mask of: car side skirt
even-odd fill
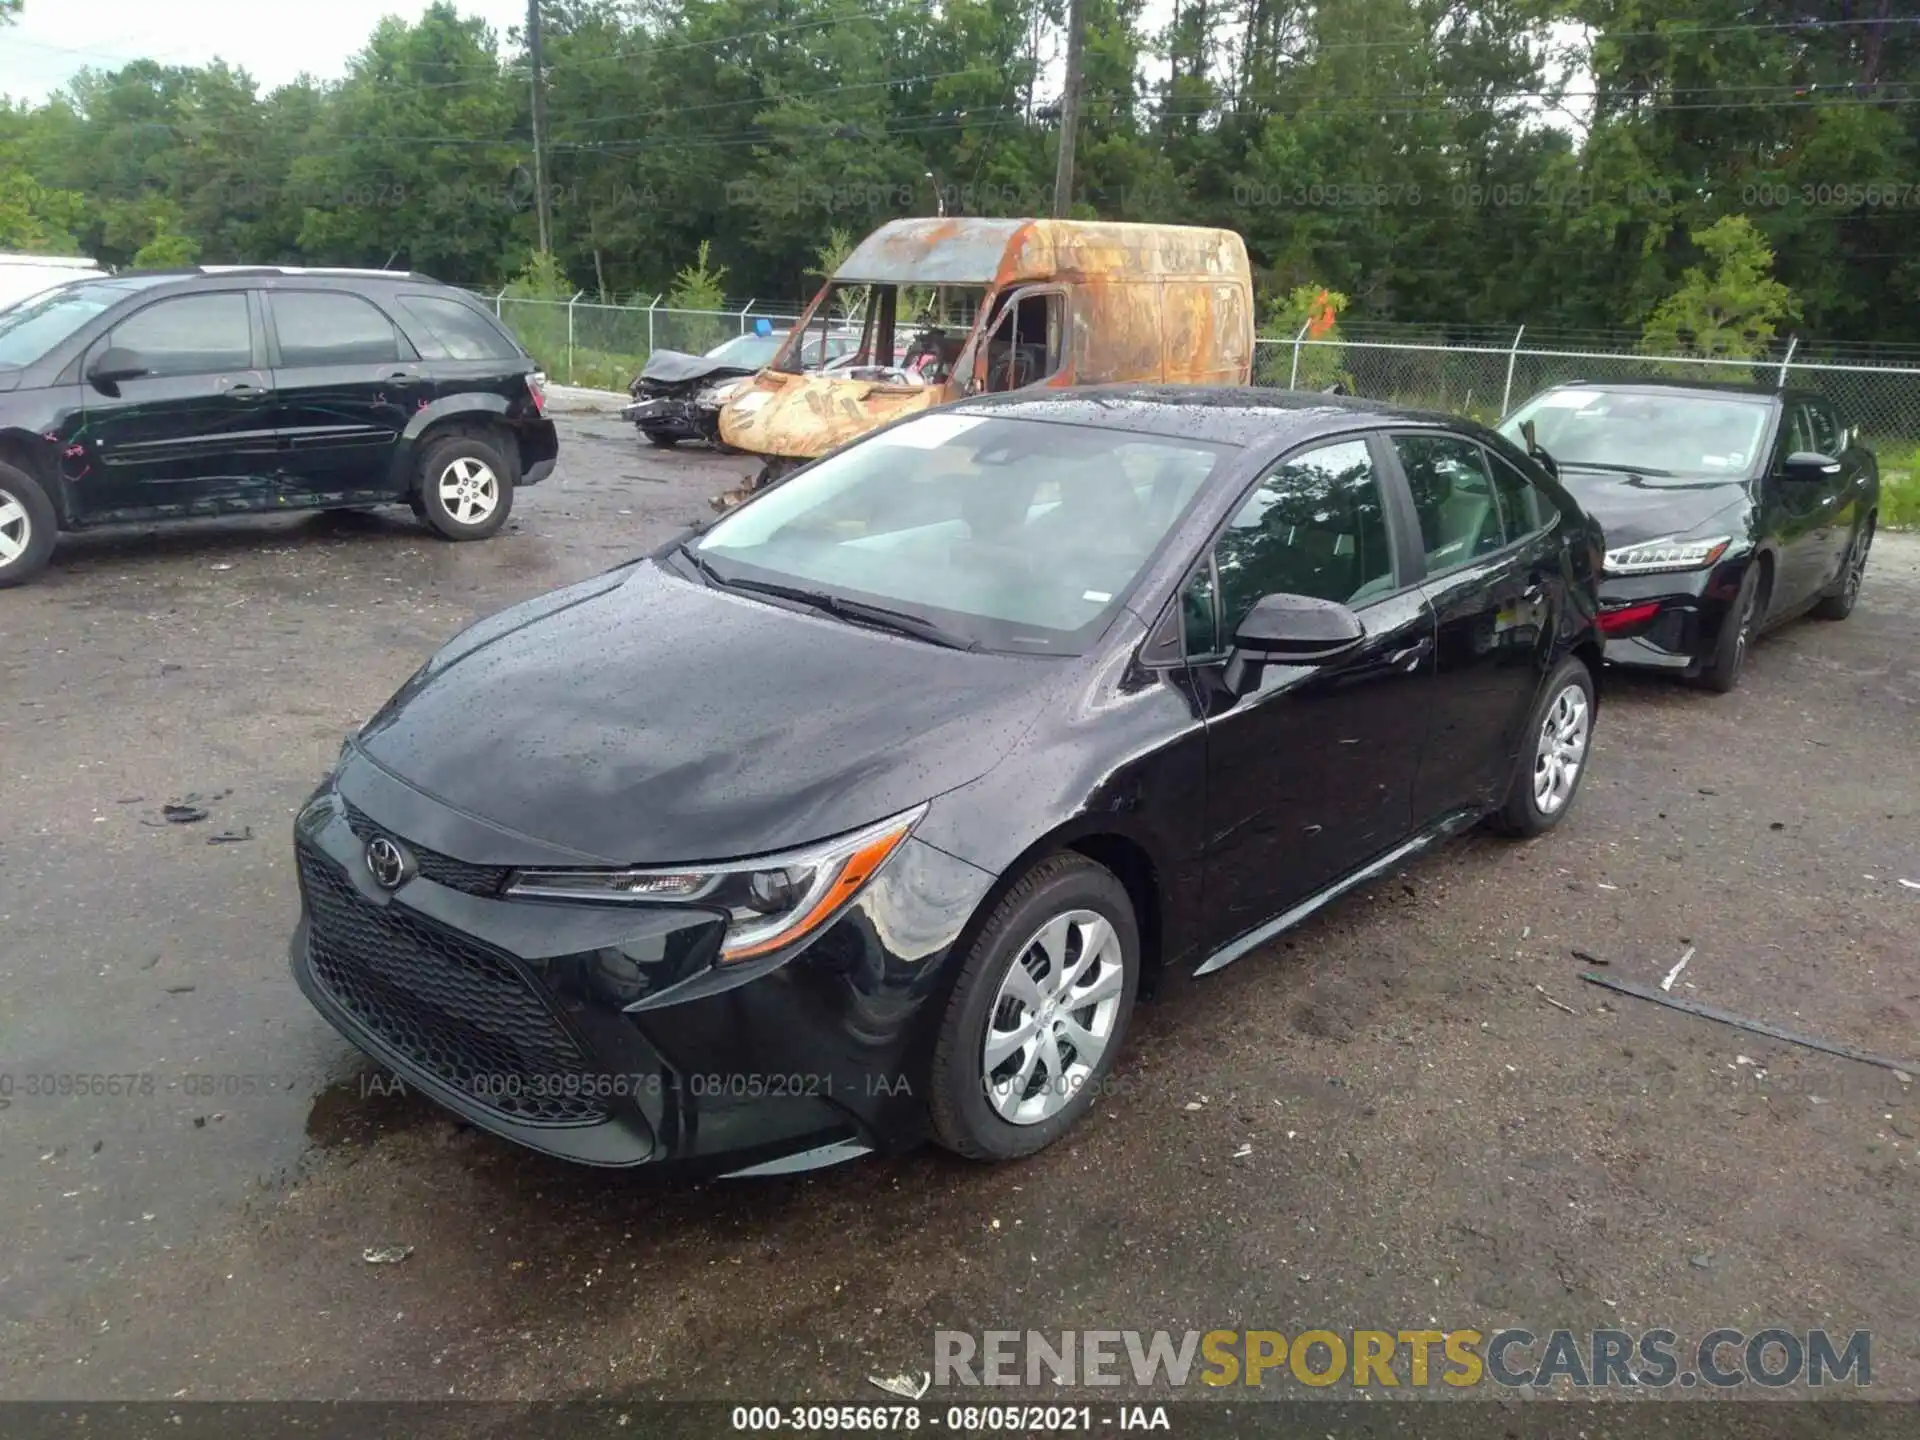
[[[1192,973],[1196,977],[1216,972],[1303,920],[1348,891],[1378,878],[1403,862],[1477,823],[1482,813],[1476,809],[1456,811],[1375,860],[1345,876],[1272,919],[1213,951]]]

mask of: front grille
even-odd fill
[[[414,856],[418,873],[423,877],[447,887],[478,895],[495,896],[501,891],[510,872],[508,868],[479,865],[455,859],[406,841],[407,850]],[[362,811],[349,803],[343,802],[349,826],[355,835],[365,842],[377,834],[386,834],[397,840],[402,838],[380,826]]]
[[[591,1074],[584,1054],[516,965],[500,953],[409,914],[368,902],[328,863],[301,844],[299,855],[300,879],[309,919],[309,961],[314,976],[334,999],[382,1041],[438,1079],[482,1105],[522,1124],[580,1126],[609,1118],[600,1098],[580,1092]]]

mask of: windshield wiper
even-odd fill
[[[678,553],[686,559],[709,585],[725,589],[729,583],[705,560],[683,541],[676,548]]]
[[[1565,460],[1560,463],[1567,468],[1593,470],[1613,473],[1636,474],[1662,478],[1676,478],[1677,472],[1645,466],[1633,466],[1582,460]]]
[[[723,588],[791,601],[844,621],[892,631],[944,647],[968,651],[978,649],[978,644],[921,615],[849,599],[827,592],[738,577],[726,577],[683,545],[682,549],[710,582]]]
[[[924,616],[822,593],[815,602],[831,613],[855,622],[893,631],[949,648],[971,651],[978,648],[978,642],[965,638]]]

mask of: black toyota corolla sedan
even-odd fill
[[[295,823],[302,916],[290,950],[299,985],[333,1025],[411,1084],[479,1126],[554,1155],[611,1166],[663,1161],[732,1174],[804,1169],[927,1138],[979,1159],[1024,1156],[1057,1138],[1103,1092],[1137,997],[1162,974],[1215,972],[1342,892],[1479,820],[1524,837],[1561,821],[1584,774],[1596,708],[1598,533],[1565,491],[1504,439],[1470,424],[1348,400],[1252,390],[1121,387],[972,400],[898,422],[809,465],[703,529],[629,564],[481,621],[438,652],[350,741]]]
[[[1844,620],[1855,604],[1874,534],[1879,490],[1877,463],[1824,398],[1788,389],[1692,383],[1639,382],[1558,386],[1531,399],[1498,427],[1507,438],[1520,443],[1528,423],[1561,479],[1600,524],[1607,543],[1600,619],[1607,662],[1676,672],[1723,693],[1735,688],[1751,642],[1764,630],[1803,614]]]

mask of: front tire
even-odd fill
[[[1526,734],[1529,740],[1518,756],[1506,801],[1490,820],[1495,831],[1513,838],[1531,838],[1556,826],[1570,809],[1587,767],[1595,708],[1595,691],[1592,673],[1578,657],[1568,656],[1554,669],[1533,711]]]
[[[466,433],[448,435],[429,443],[421,460],[417,492],[426,521],[441,537],[457,541],[491,538],[505,522],[512,508],[515,474],[510,458],[492,439]]]
[[[677,435],[656,430],[642,429],[642,433],[652,446],[668,450],[677,446],[679,439]]]
[[[1042,860],[1001,898],[968,952],[941,1027],[933,1061],[930,1107],[935,1137],[942,1146],[968,1158],[998,1161],[1030,1156],[1058,1139],[1090,1108],[1118,1058],[1137,990],[1140,968],[1139,928],[1126,890],[1110,871],[1075,853]]]
[[[1700,676],[1700,684],[1717,693],[1729,693],[1736,687],[1743,671],[1745,660],[1757,635],[1763,600],[1762,566],[1757,560],[1749,565],[1733,602],[1723,619],[1710,662]]]
[[[1821,599],[1811,612],[1814,617],[1829,620],[1844,620],[1850,615],[1857,600],[1874,533],[1874,520],[1869,516],[1851,543],[1837,589]]]
[[[56,542],[57,521],[53,505],[36,479],[20,469],[0,463],[0,588],[23,584],[45,570]]]

